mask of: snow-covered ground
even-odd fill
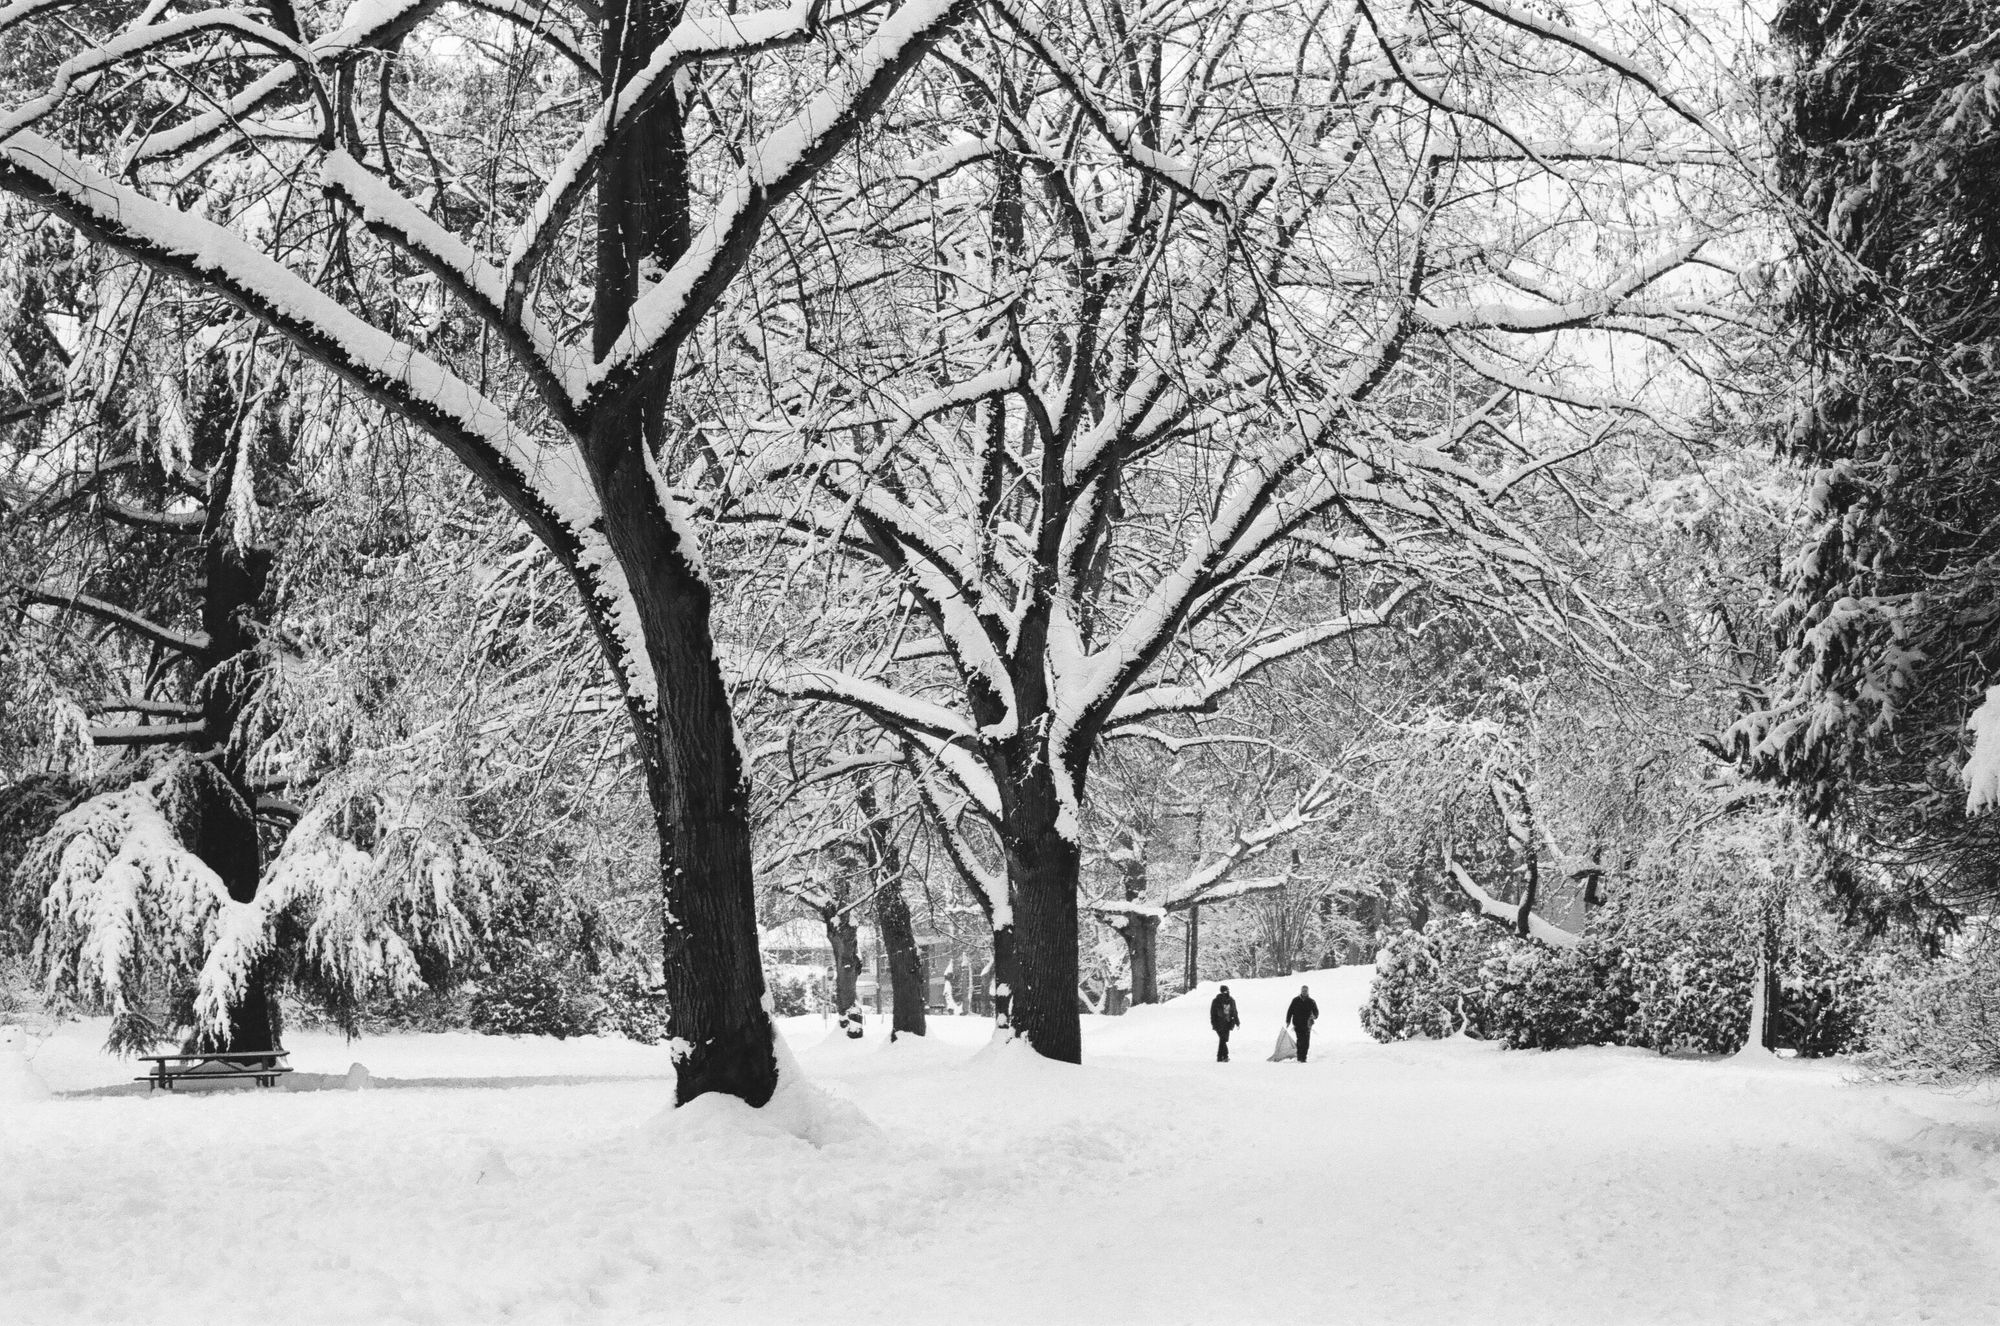
[[[415,1036],[361,1040],[294,1033],[291,1088],[146,1095],[130,1063],[100,1054],[101,1025],[72,1025],[34,1049],[33,1070],[56,1094],[40,1104],[0,1098],[0,1321],[648,1321],[1813,1323],[2000,1323],[2000,1113],[1992,1096],[1856,1084],[1840,1065],[1669,1060],[1634,1051],[1507,1052],[1466,1041],[1375,1046],[1355,1020],[1369,971],[1353,968],[1276,981],[1232,981],[1245,1018],[1234,1064],[1213,1063],[1204,991],[1121,1019],[1089,1019],[1083,1069],[988,1045],[985,1023],[939,1018],[928,1042],[843,1041],[819,1018],[788,1020],[784,1036],[817,1089],[760,1115],[718,1100],[663,1117],[671,1080],[663,1052],[622,1042]],[[1325,1011],[1310,1064],[1264,1063],[1285,1001],[1306,980]],[[354,1061],[368,1065],[375,1090],[340,1090]]]

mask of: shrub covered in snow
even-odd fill
[[[781,964],[766,965],[767,987],[775,1016],[784,1017],[835,1011],[833,993],[824,971],[806,964]]]
[[[1392,936],[1378,954],[1375,981],[1361,1015],[1363,1027],[1378,1041],[1445,1037],[1460,1031],[1482,1039],[1486,1034],[1489,1007],[1480,973],[1485,960],[1500,939],[1499,932],[1466,917],[1439,918],[1421,932],[1406,930]]]
[[[615,1034],[646,1044],[657,1044],[669,1036],[666,995],[663,988],[635,970],[628,969],[602,979],[598,986],[603,1008],[600,1030],[606,1034]]]
[[[590,1034],[598,1029],[602,1008],[589,977],[571,956],[557,951],[553,945],[529,945],[512,954],[491,973],[481,978],[470,999],[469,1014],[472,1029],[493,1035],[545,1035],[560,1038]]]
[[[1490,1022],[1494,1035],[1513,1048],[1552,1049],[1621,1042],[1635,1005],[1629,956],[1614,945],[1590,936],[1573,949],[1562,950],[1497,934],[1499,943],[1480,969],[1491,1004]],[[1498,932],[1489,922],[1484,929]]]
[[[475,980],[468,1006],[468,1025],[472,1030],[495,1035],[541,1034],[562,1037],[590,1034],[599,1029],[607,1003],[599,993],[599,980],[615,946],[598,909],[546,877],[519,877],[496,901],[488,920],[483,969]]]
[[[1755,966],[1754,942],[1730,911],[1697,905],[1662,911],[1612,908],[1600,928],[1567,951],[1520,938],[1497,925],[1460,914],[1435,920],[1422,933],[1406,931],[1394,937],[1377,958],[1377,974],[1361,1021],[1378,1041],[1449,1035],[1456,1031],[1522,1048],[1561,1048],[1597,1044],[1630,1045],[1658,1050],[1727,1053],[1740,1048],[1747,1028]],[[1827,927],[1804,924],[1782,929],[1777,960],[1780,994],[1774,1011],[1777,1041],[1811,1057],[1857,1049],[1869,983],[1866,964]]]
[[[1866,1026],[1868,1049],[1863,1062],[1882,1075],[1947,1082],[2000,1073],[2000,935],[1988,933],[1940,960],[1899,963],[1881,975],[1867,1010]]]

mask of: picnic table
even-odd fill
[[[147,1075],[133,1080],[149,1082],[149,1089],[163,1087],[171,1091],[177,1081],[216,1081],[251,1080],[261,1087],[274,1087],[278,1076],[295,1071],[282,1062],[289,1052],[282,1050],[218,1053],[189,1053],[137,1056],[154,1065]]]

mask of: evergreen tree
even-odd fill
[[[1807,370],[1785,446],[1813,470],[1810,535],[1785,566],[1777,623],[1784,655],[1771,704],[1736,728],[1739,753],[1755,773],[1793,789],[1838,851],[1833,874],[1874,918],[1935,922],[2000,895],[2000,822],[1968,815],[1961,774],[1968,716],[2000,671],[2000,526],[1992,520],[2000,485],[2000,56],[1992,42],[2000,7],[1986,0],[1793,0],[1780,11],[1774,29],[1789,60],[1770,104],[1798,252],[1788,301]]]

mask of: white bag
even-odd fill
[[[1297,1045],[1288,1027],[1282,1027],[1273,1052],[1267,1061],[1274,1062],[1297,1059]]]

